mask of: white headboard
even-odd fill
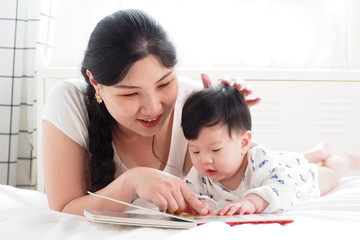
[[[275,150],[284,150],[302,152],[314,146],[317,142],[324,141],[329,143],[331,147],[359,153],[360,136],[360,70],[316,70],[280,69],[244,69],[224,68],[222,69],[177,69],[178,75],[190,77],[196,81],[200,81],[200,73],[207,73],[213,80],[217,80],[226,74],[235,77],[240,77],[246,80],[254,89],[254,94],[263,97],[262,103],[252,108],[254,139],[260,141],[270,149]],[[81,78],[80,70],[73,68],[51,68],[39,70],[37,74],[38,84],[38,175],[38,187],[39,191],[44,191],[41,140],[41,121],[42,107],[45,102],[48,91],[55,82],[70,78]]]

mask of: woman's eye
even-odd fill
[[[131,94],[126,94],[120,96],[126,97],[130,97],[135,96],[138,94],[136,93],[129,93]]]
[[[165,88],[166,87],[171,83],[170,82],[163,84],[159,85],[159,88]]]
[[[221,148],[217,148],[219,149],[213,149],[212,152],[217,152],[221,150]]]

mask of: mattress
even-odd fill
[[[245,224],[234,226],[230,226],[225,223],[217,222],[209,223],[186,230],[165,229],[141,227],[131,227],[116,225],[92,223],[84,217],[49,210],[46,195],[37,191],[20,189],[0,184],[0,239],[49,239],[53,240],[76,239],[84,239],[88,240],[97,239],[199,239],[273,239],[327,239],[360,239],[360,176],[349,176],[343,178],[339,186],[324,196],[317,199],[297,204],[292,209],[285,212],[287,216],[294,218],[295,222],[283,225],[279,224]]]

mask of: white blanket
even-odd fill
[[[115,225],[91,223],[83,217],[56,212],[49,209],[45,195],[35,191],[18,189],[13,187],[0,185],[0,240],[15,239],[46,239],[57,240],[74,239],[78,240],[107,239],[209,239],[291,239],[360,239],[360,176],[344,177],[339,187],[319,199],[298,204],[285,213],[296,220],[292,223],[284,225],[276,224],[244,224],[231,227],[224,223],[210,223],[187,230],[160,229],[152,228],[130,227]]]

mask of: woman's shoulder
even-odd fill
[[[80,94],[85,94],[86,90],[87,84],[84,80],[80,79],[65,79],[67,80],[62,80],[55,83],[50,92],[51,94],[58,93],[58,92],[63,94],[66,93],[72,94],[76,93],[77,94],[82,93]]]
[[[86,106],[85,102],[86,82],[80,79],[61,80],[55,84],[50,91],[45,101],[45,105],[43,109],[42,119],[50,122],[67,135],[76,142],[80,144],[81,146],[86,147],[87,141],[87,126],[88,120]]]
[[[81,109],[84,110],[85,104],[85,100],[87,83],[83,80],[79,79],[69,79],[65,80],[62,80],[56,83],[52,88],[49,93],[45,102],[45,105],[49,105],[53,107],[57,106],[57,111],[62,110],[69,108],[76,108],[77,110]]]

